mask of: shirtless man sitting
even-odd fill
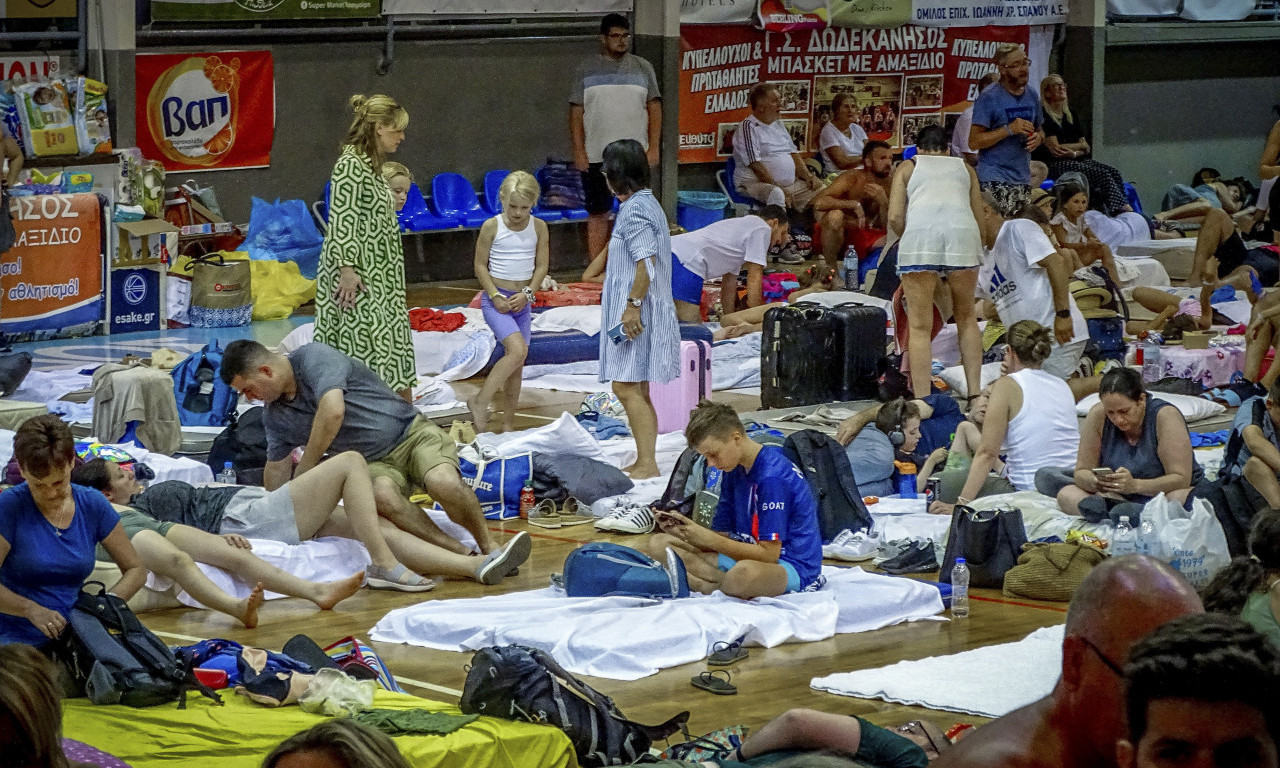
[[[874,248],[882,246],[887,230],[888,200],[891,187],[893,156],[889,145],[882,141],[870,141],[864,146],[862,167],[842,173],[814,199],[813,206],[820,223],[823,256],[829,266],[834,267],[845,245],[854,245],[860,259],[866,258]]]
[[[933,768],[998,768],[1002,766],[1025,768],[1116,768],[1116,743],[1125,736],[1124,663],[1133,645],[1161,625],[1177,617],[1203,612],[1203,605],[1192,587],[1168,565],[1140,555],[1108,559],[1092,570],[1076,592],[1068,610],[1063,648],[1062,676],[1050,695],[996,720],[946,750],[932,764]]]

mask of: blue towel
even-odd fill
[[[1228,440],[1230,433],[1229,428],[1212,432],[1190,432],[1191,443],[1193,448],[1217,446],[1218,445],[1225,445]]]
[[[587,411],[575,415],[576,420],[597,440],[605,440],[617,436],[628,436],[632,434],[629,429],[621,420],[593,411]]]

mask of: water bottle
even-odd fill
[[[957,619],[967,618],[969,614],[969,602],[968,591],[970,576],[966,563],[965,558],[959,557],[956,561],[951,573],[951,584],[952,588],[950,609],[952,618]]]
[[[1116,557],[1137,553],[1137,544],[1134,531],[1129,522],[1129,516],[1121,516],[1119,523],[1115,529],[1111,544],[1112,555]]]
[[[536,504],[536,499],[533,487],[532,479],[526,481],[520,493],[519,508],[519,518],[527,520],[530,512]]]
[[[216,482],[225,484],[232,485],[238,484],[236,474],[233,468],[232,462],[226,461],[221,471],[216,478]]]
[[[899,461],[895,461],[895,466],[899,473],[898,484],[897,488],[899,497],[903,499],[913,499],[917,498],[917,468],[913,462]]]
[[[1149,337],[1143,345],[1142,377],[1145,382],[1153,382],[1159,380],[1162,376],[1161,345]]]
[[[1138,538],[1138,550],[1140,554],[1154,557],[1157,553],[1158,547],[1157,535],[1155,529],[1154,523],[1145,515],[1141,519]]]
[[[856,291],[858,287],[858,275],[859,271],[858,256],[855,246],[849,244],[844,251],[843,267],[844,265],[844,286],[847,291]]]

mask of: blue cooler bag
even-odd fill
[[[684,563],[676,558],[676,574],[669,574],[666,567],[642,552],[625,546],[606,542],[594,542],[575,549],[567,558],[564,565],[563,582],[568,597],[626,596],[648,598],[681,598],[690,596]]]
[[[464,481],[472,487],[480,503],[485,517],[489,519],[507,519],[519,516],[520,495],[524,485],[532,476],[532,453],[525,453],[513,457],[493,459],[489,461],[481,460],[478,464],[459,456],[459,469]],[[436,503],[436,509],[442,508]]]

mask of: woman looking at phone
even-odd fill
[[[1073,482],[1057,493],[1057,500],[1063,512],[1097,522],[1109,516],[1114,520],[1128,515],[1131,525],[1136,525],[1144,503],[1160,493],[1184,505],[1192,488],[1203,476],[1203,471],[1195,460],[1185,419],[1175,406],[1146,393],[1139,371],[1122,367],[1107,372],[1101,380],[1099,404],[1091,409],[1081,429],[1079,450]]]

